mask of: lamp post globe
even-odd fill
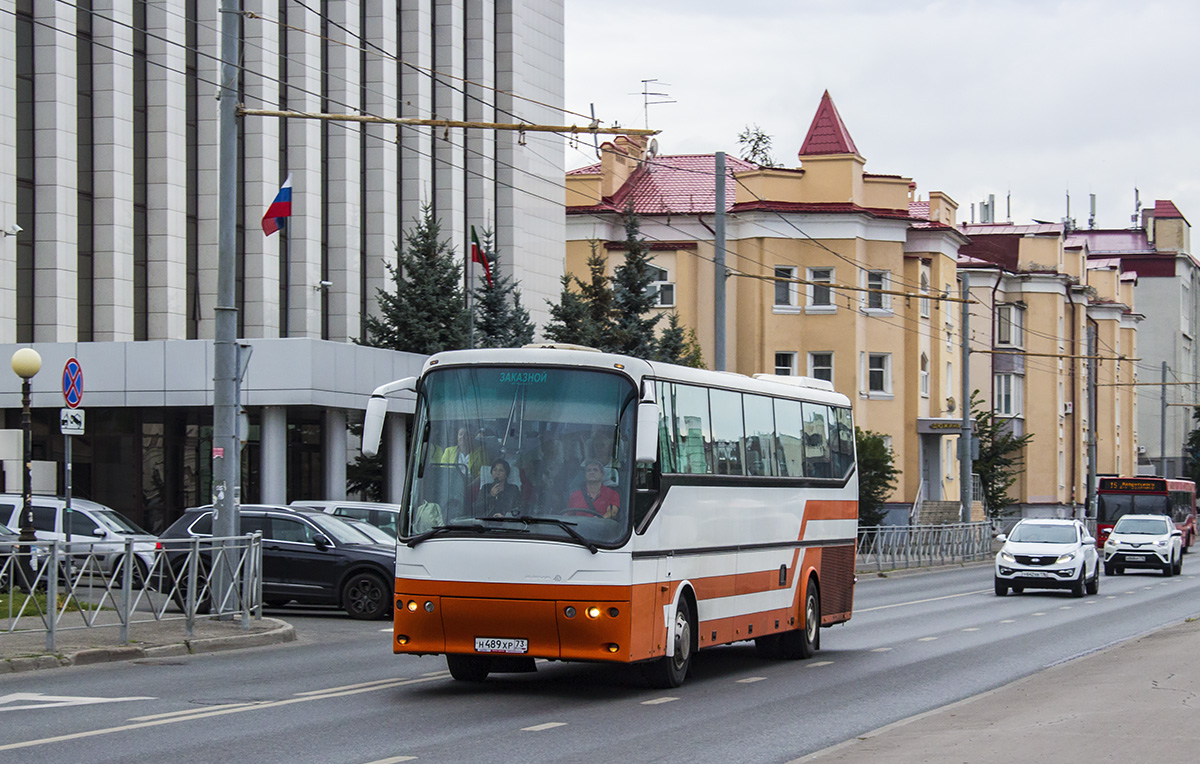
[[[37,374],[41,367],[41,355],[31,348],[22,348],[13,353],[10,364],[13,370],[22,380],[22,420],[23,442],[23,482],[22,486],[23,506],[21,514],[19,542],[32,542],[37,540],[33,525],[31,480],[32,438],[30,388],[30,379]]]

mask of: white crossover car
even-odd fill
[[[1106,575],[1119,575],[1129,568],[1145,568],[1161,570],[1166,577],[1181,573],[1182,561],[1182,534],[1169,517],[1158,515],[1123,515],[1114,526],[1104,545],[1104,565]]]
[[[1050,589],[1069,589],[1075,597],[1098,593],[1100,563],[1095,541],[1082,523],[1076,520],[1046,519],[1029,518],[1019,521],[1009,535],[1001,535],[997,538],[1004,543],[996,557],[995,578],[995,595],[1004,597],[1010,589],[1016,594],[1027,588]]]

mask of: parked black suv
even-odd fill
[[[332,604],[344,608],[351,617],[366,620],[390,617],[392,613],[392,592],[394,577],[395,546],[374,543],[367,535],[341,519],[318,511],[271,505],[240,505],[241,535],[262,531],[264,605],[275,607],[294,601],[307,604]],[[212,506],[190,509],[158,538],[163,541],[212,537]],[[177,570],[183,567],[187,552],[183,545],[168,545],[168,557]]]

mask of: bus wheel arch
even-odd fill
[[[690,586],[681,586],[668,625],[666,653],[661,657],[643,664],[642,669],[644,677],[651,686],[660,689],[670,689],[680,686],[690,672],[693,657],[698,646],[696,598]]]
[[[819,581],[816,572],[812,570],[807,577],[799,610],[800,621],[795,628],[779,635],[779,657],[790,660],[811,658],[820,647],[820,622],[821,614]]]

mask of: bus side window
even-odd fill
[[[680,384],[675,384],[676,417],[675,426],[678,434],[677,449],[677,468],[680,473],[691,474],[712,474],[711,459],[712,443],[710,426],[708,393],[706,389]]]
[[[669,474],[681,471],[677,467],[677,452],[675,435],[677,431],[673,390],[673,386],[670,382],[658,381],[657,386],[657,400],[659,411],[659,461],[661,472]]]
[[[803,465],[802,422],[801,405],[799,401],[783,399],[775,399],[774,404],[777,443],[776,450],[779,465],[778,474],[782,476],[799,477],[804,476]]]

